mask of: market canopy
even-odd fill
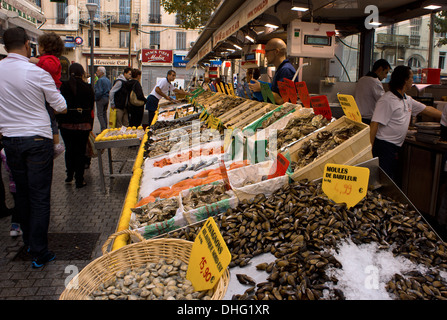
[[[256,38],[256,43],[264,44],[273,37],[277,37],[287,40],[287,26],[292,20],[299,19],[305,22],[329,23],[334,24],[337,30],[344,36],[365,31],[365,19],[375,10],[378,14],[379,21],[382,26],[390,25],[395,23],[441,10],[447,10],[447,4],[442,0],[308,0],[248,0],[244,1],[232,0],[224,0],[217,8],[187,56],[190,60],[186,67],[188,68],[208,60],[222,57],[223,48],[230,38],[232,43],[246,44],[245,35],[255,32]],[[258,34],[261,29],[266,29],[265,24],[273,21],[281,27]],[[291,10],[292,6],[309,7],[309,3],[311,9],[304,12]],[[438,9],[423,9],[429,5],[440,5]]]

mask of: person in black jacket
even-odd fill
[[[137,127],[141,125],[143,117],[144,111],[144,106],[146,103],[147,99],[145,98],[141,84],[141,71],[137,69],[132,69],[132,77],[126,84],[128,87],[129,96],[133,90],[134,91],[137,99],[141,101],[141,105],[133,105],[130,97],[128,100],[129,126],[131,127],[135,126]]]
[[[69,68],[70,79],[62,83],[60,90],[66,101],[68,110],[66,114],[57,115],[57,119],[62,138],[63,138],[66,150],[65,155],[65,160],[67,177],[65,183],[72,183],[74,177],[76,181],[76,188],[81,188],[85,186],[84,175],[84,168],[86,147],[90,132],[93,127],[93,123],[94,93],[92,87],[84,81],[85,75],[84,67],[77,63],[73,63]]]

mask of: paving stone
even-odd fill
[[[109,236],[114,233],[118,224],[130,177],[118,177],[114,179],[106,178],[106,193],[100,191],[98,164],[98,159],[92,159],[90,168],[85,171],[87,186],[81,189],[76,189],[74,185],[65,185],[65,169],[64,156],[56,158],[54,163],[51,202],[51,211],[49,233],[99,233],[100,235],[94,247],[90,260],[78,260],[60,261],[56,260],[39,269],[32,269],[30,261],[12,261],[23,245],[23,240],[19,237],[14,239],[9,236],[10,217],[0,219],[0,300],[18,300],[22,299],[41,300],[58,300],[60,295],[65,289],[65,279],[71,275],[65,272],[68,266],[76,266],[80,271],[92,261],[102,255],[102,246]],[[113,159],[135,158],[138,149],[121,148],[112,150]],[[6,170],[2,170],[2,178],[5,184],[8,208],[14,206],[12,197],[7,188],[8,184],[8,178]],[[103,157],[104,171],[108,172],[107,155],[106,152]],[[133,164],[128,164],[124,167],[124,171],[131,172]],[[114,163],[114,171],[118,172],[119,164]]]

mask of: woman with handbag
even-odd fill
[[[132,69],[131,76],[133,77],[126,84],[128,87],[129,94],[128,105],[129,122],[129,126],[133,127],[133,126],[137,127],[141,125],[143,117],[144,111],[144,106],[146,103],[146,98],[145,98],[141,84],[141,71],[137,69]]]
[[[93,120],[92,113],[94,106],[94,93],[92,87],[84,81],[85,70],[80,63],[73,63],[69,68],[70,79],[62,83],[60,90],[67,103],[67,114],[56,115],[61,135],[64,141],[66,150],[65,155],[65,160],[67,177],[65,183],[72,183],[74,177],[76,181],[76,188],[81,188],[87,185],[84,179],[85,159],[86,147],[90,132],[93,127]]]

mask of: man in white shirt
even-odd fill
[[[391,68],[390,64],[384,59],[379,59],[374,64],[372,70],[358,80],[355,90],[354,97],[357,104],[364,123],[370,124],[372,116],[373,115],[376,103],[385,92],[381,81],[386,77]]]
[[[146,110],[148,110],[148,125],[149,127],[152,123],[155,113],[158,108],[159,99],[164,98],[169,101],[176,102],[176,100],[168,96],[173,93],[184,94],[191,96],[192,94],[180,89],[177,89],[172,83],[176,77],[176,72],[173,70],[169,70],[166,78],[161,79],[153,89],[149,95],[147,99],[146,106]]]
[[[373,146],[372,152],[374,157],[379,157],[379,165],[387,174],[391,178],[396,181],[398,168],[398,156],[400,149],[404,142],[412,116],[422,114],[440,120],[441,118],[441,112],[433,107],[425,105],[404,94],[413,86],[413,74],[410,67],[405,66],[396,67],[391,76],[391,80],[389,84],[390,90],[381,97],[377,103],[375,109],[370,126],[370,139]]]
[[[50,216],[50,203],[53,163],[53,144],[50,118],[45,106],[45,100],[58,113],[66,113],[66,101],[57,89],[53,80],[49,73],[29,62],[31,51],[29,38],[23,28],[10,28],[3,33],[3,40],[8,56],[0,61],[0,131],[7,158],[7,162],[16,184],[16,207],[20,224],[23,232],[23,240],[33,258],[32,267],[39,268],[55,258],[55,254],[48,250],[48,242],[47,238]]]

